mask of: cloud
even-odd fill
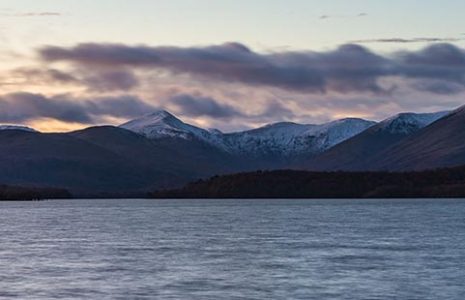
[[[136,97],[132,96],[119,96],[115,97],[107,97],[99,98],[92,100],[84,100],[84,107],[88,113],[94,116],[109,116],[121,118],[133,118],[141,116],[159,109],[158,107],[152,105],[147,103]]]
[[[30,70],[23,69],[23,77],[39,81],[36,85],[25,82],[20,84],[21,90],[40,91],[47,93],[76,93],[47,97],[39,95],[24,100],[25,96],[0,96],[0,121],[21,122],[42,117],[67,122],[79,122],[90,124],[116,122],[120,119],[130,119],[162,107],[173,111],[194,124],[209,127],[215,126],[225,130],[256,126],[278,121],[289,121],[309,123],[318,122],[349,116],[378,119],[406,110],[432,111],[448,109],[461,104],[465,88],[465,49],[446,43],[433,44],[418,50],[410,50],[381,53],[357,44],[347,44],[333,49],[321,51],[294,51],[282,49],[271,52],[258,52],[240,43],[228,43],[220,45],[191,47],[168,47],[132,46],[120,44],[94,44],[65,47],[48,46],[40,49],[38,65]],[[101,91],[112,98],[94,98],[90,95],[101,95]],[[15,91],[16,86],[5,86],[5,93]],[[18,77],[10,76],[12,82],[18,82]],[[134,97],[127,96],[129,90]]]
[[[270,101],[267,105],[264,111],[257,116],[255,117],[262,118],[267,118],[276,121],[288,119],[290,120],[292,119],[296,116],[294,112],[289,109],[285,107],[280,103],[276,101]]]
[[[444,81],[440,80],[432,80],[430,81],[422,81],[416,82],[411,86],[416,90],[435,94],[440,95],[453,95],[461,93],[465,90],[465,87],[462,85],[457,83]]]
[[[26,83],[34,83],[50,85],[51,84],[59,84],[57,85],[68,84],[81,85],[86,87],[90,91],[104,92],[115,91],[129,91],[139,86],[140,82],[133,72],[126,70],[107,70],[103,71],[99,70],[81,70],[65,71],[52,68],[48,69],[31,67],[29,68],[19,68],[13,71],[13,75],[22,77]]]
[[[221,104],[216,100],[209,97],[189,95],[187,94],[180,95],[175,95],[168,101],[175,106],[185,115],[192,117],[206,117],[222,119],[229,119],[235,117],[244,116],[244,114],[233,107],[227,104]]]
[[[399,53],[398,56],[405,65],[412,66],[435,66],[439,68],[443,68],[450,67],[460,68],[465,67],[465,51],[458,47],[451,44],[447,44],[435,44],[425,48],[419,51],[413,52],[404,51]]]
[[[421,50],[414,52],[409,52],[405,51],[397,54],[397,59],[400,64],[399,70],[402,76],[410,78],[431,80],[432,79],[441,80],[465,85],[465,51],[462,49],[450,44],[435,44]]]
[[[46,61],[70,61],[90,66],[93,65],[109,66],[113,65],[134,66],[152,66],[161,63],[162,56],[167,56],[166,59],[173,56],[180,56],[188,54],[183,48],[169,47],[157,47],[137,46],[133,47],[122,44],[111,44],[85,43],[71,48],[67,48],[56,46],[47,46],[39,50],[40,56]]]
[[[316,93],[325,93],[330,88],[336,91],[345,92],[352,89],[375,92],[379,92],[383,89],[377,85],[376,78],[386,74],[388,60],[358,45],[344,45],[335,50],[326,52],[314,52],[310,51],[296,52],[291,51],[267,54],[261,54],[253,51],[240,43],[228,43],[216,46],[183,48],[179,47],[151,47],[143,46],[133,47],[120,44],[82,44],[69,48],[51,46],[40,49],[40,54],[43,60],[50,62],[61,61],[67,61],[90,68],[100,67],[107,68],[111,66],[128,67],[128,66],[146,69],[161,69],[169,71],[174,74],[185,74],[218,81],[239,83],[255,86],[266,86],[297,91]]]
[[[92,124],[98,122],[99,118],[106,116],[125,118],[131,118],[140,116],[156,109],[155,107],[146,103],[135,97],[130,96],[108,97],[93,99],[92,100],[75,98],[68,95],[49,97],[40,94],[24,93],[12,93],[0,97],[0,121],[19,123],[41,118],[49,118],[61,121]]]
[[[224,128],[244,128],[249,121],[272,121],[283,118],[293,118],[293,113],[276,102],[265,103],[263,112],[247,114],[229,104],[214,98],[197,94],[180,94],[170,97],[163,105],[144,102],[138,97],[126,95],[122,96],[91,98],[74,96],[69,94],[51,96],[22,92],[7,94],[0,96],[0,123],[28,123],[42,119],[49,119],[67,123],[94,124],[106,124],[107,120],[116,119],[133,119],[157,110],[169,108],[185,118],[193,118],[193,123],[198,118],[203,118],[210,121],[202,124],[216,124]],[[233,119],[235,123],[229,124]]]
[[[453,38],[431,37],[418,37],[416,38],[390,38],[368,39],[356,40],[349,42],[352,43],[362,44],[369,43],[432,43],[443,42],[441,43],[448,42],[456,42],[464,40],[463,38]]]
[[[127,91],[133,89],[139,85],[139,81],[135,75],[132,72],[119,70],[120,71],[115,71],[101,72],[92,76],[83,78],[81,82],[87,86],[90,90],[99,91]]]
[[[40,94],[20,93],[14,93],[3,96],[0,100],[0,120],[3,122],[21,122],[42,117],[52,118],[63,121],[88,123],[92,120],[87,111],[85,111],[85,106],[77,103],[66,101],[59,101],[55,99],[48,99]]]
[[[419,50],[397,52],[386,55],[378,54],[358,44],[345,44],[333,50],[321,52],[311,51],[285,51],[269,53],[258,53],[239,43],[228,43],[220,45],[201,47],[164,47],[130,46],[119,44],[81,44],[70,48],[51,46],[40,49],[41,59],[47,62],[67,61],[86,69],[132,68],[147,70],[164,70],[174,75],[184,74],[206,82],[240,83],[247,86],[277,88],[295,92],[314,94],[324,94],[332,92],[343,94],[350,93],[371,93],[379,95],[392,93],[393,85],[386,84],[385,78],[440,80],[446,80],[465,85],[465,51],[457,46],[446,43],[433,44]]]
[[[29,68],[20,68],[13,70],[12,74],[23,78],[29,82],[40,83],[44,83],[48,84],[53,83],[63,84],[70,83],[76,83],[80,81],[77,78],[69,73],[61,70],[52,68],[48,69],[28,67]]]

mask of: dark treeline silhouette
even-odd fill
[[[0,185],[0,201],[11,200],[32,200],[55,199],[64,199],[71,198],[71,194],[66,190],[62,189],[50,188],[24,187],[14,186]]]
[[[272,171],[260,171],[213,177],[207,180],[200,180],[189,184],[181,189],[155,191],[150,196],[154,198],[416,198],[439,197],[465,197],[465,167],[460,167],[427,171],[394,173],[384,172],[313,172],[288,170]]]

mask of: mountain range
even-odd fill
[[[260,128],[246,131],[231,133],[223,133],[217,129],[209,130],[202,129],[185,123],[178,119],[168,112],[160,111],[129,122],[121,125],[120,127],[140,134],[150,139],[173,138],[187,140],[199,140],[232,155],[250,155],[258,158],[269,155],[288,157],[299,154],[310,154],[319,153],[355,135],[376,124],[375,122],[352,118],[343,119],[320,125],[308,125],[285,122],[270,124]]]
[[[323,124],[300,124],[285,122],[271,124],[255,129],[240,132],[224,133],[215,129],[204,129],[185,123],[166,111],[159,111],[128,122],[119,126],[100,126],[67,133],[42,133],[24,126],[0,126],[0,184],[66,188],[75,195],[141,195],[149,190],[179,187],[191,181],[216,175],[264,169],[298,169],[320,171],[406,171],[465,165],[465,134],[462,129],[465,124],[465,106],[453,111],[421,114],[403,113],[379,122],[353,118],[347,118]]]

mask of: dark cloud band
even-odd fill
[[[245,115],[233,107],[229,105],[220,103],[216,100],[209,97],[189,95],[187,94],[182,94],[174,96],[170,99],[170,103],[174,104],[177,107],[182,111],[183,115],[194,117],[207,117],[219,119],[230,119],[234,117],[240,117]]]
[[[95,99],[91,100],[87,99],[77,99],[66,95],[62,96],[46,97],[40,94],[24,93],[15,93],[5,95],[0,97],[0,122],[8,122],[19,123],[41,118],[50,118],[66,122],[73,122],[91,124],[99,122],[99,118],[106,116],[125,118],[131,118],[140,116],[157,109],[135,97],[130,96],[108,97]]]
[[[47,84],[47,85],[54,84],[60,85],[67,84],[81,85],[86,87],[90,91],[104,92],[115,91],[128,91],[137,87],[140,83],[136,75],[131,71],[122,69],[109,71],[109,70],[102,71],[96,70],[85,70],[79,69],[72,72],[67,72],[57,69],[25,68],[20,68],[13,71],[13,74],[23,78],[25,82]]]
[[[403,78],[448,80],[463,85],[465,84],[465,51],[451,44],[435,44],[418,51],[408,51],[396,53],[387,56],[378,54],[360,45],[348,44],[331,51],[322,52],[308,51],[292,51],[273,53],[258,53],[239,43],[233,43],[204,47],[164,47],[130,46],[119,44],[101,44],[91,43],[78,45],[70,48],[51,46],[40,49],[40,57],[47,62],[66,61],[89,68],[106,68],[127,67],[149,69],[163,69],[175,74],[186,74],[209,80],[240,83],[246,85],[272,87],[305,93],[348,92],[368,92],[380,94],[389,92],[389,87],[384,87],[379,83],[381,78],[391,76]]]

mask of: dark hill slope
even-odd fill
[[[426,114],[404,113],[395,116],[385,120],[373,126],[352,138],[345,141],[333,147],[327,151],[311,159],[303,165],[305,169],[330,171],[339,170],[349,171],[368,170],[371,168],[372,159],[388,148],[399,142],[405,138],[410,136],[439,119],[445,116],[448,112],[439,112]]]
[[[405,138],[409,134],[401,133],[393,133],[388,131],[380,130],[379,126],[375,126],[350,139],[339,144],[318,156],[314,157],[309,161],[303,164],[305,169],[314,170],[329,171],[342,170],[349,171],[370,169],[370,166],[367,164],[370,158],[385,150],[387,148]]]
[[[108,191],[133,190],[153,183],[137,170],[123,157],[109,150],[65,134],[48,134],[11,130],[0,131],[0,164],[2,168],[0,172],[0,182],[4,184],[43,186],[52,186],[65,188],[75,191]]]
[[[110,126],[102,126],[100,127],[93,127],[70,133],[72,136],[106,149],[118,155],[123,157],[129,162],[140,169],[141,172],[171,174],[181,180],[183,184],[186,180],[239,170],[240,166],[239,160],[224,152],[206,143],[196,139],[190,140],[186,140],[178,138],[149,139],[143,136],[122,128]]]
[[[0,183],[24,186],[46,186],[64,188],[76,195],[131,195],[157,188],[177,187],[195,179],[236,171],[242,165],[233,157],[200,141],[186,141],[178,139],[169,139],[151,140],[125,129],[109,126],[89,128],[75,132],[49,134],[16,130],[5,130],[0,132]]]
[[[449,167],[463,165],[465,164],[465,106],[452,113],[406,138],[369,159],[365,162],[373,170],[418,170],[431,169],[441,167]]]

